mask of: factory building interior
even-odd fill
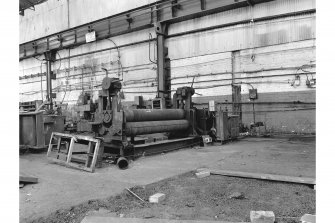
[[[168,223],[225,222],[277,223],[316,222],[316,0],[52,0],[19,0],[19,81],[19,101],[16,109],[19,113],[19,222],[33,223],[164,222]]]

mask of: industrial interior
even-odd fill
[[[73,222],[84,223],[107,222],[264,222],[315,222],[315,183],[316,38],[315,29],[316,0],[310,0],[76,0],[19,0],[19,85],[20,205],[20,222]]]

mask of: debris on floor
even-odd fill
[[[165,194],[161,193],[157,193],[149,197],[149,202],[152,203],[158,203],[162,202],[165,198],[166,197]]]
[[[26,183],[38,183],[38,179],[39,178],[30,176],[24,175],[20,175],[19,182]]]
[[[210,172],[208,171],[203,171],[195,173],[198,178],[202,178],[210,176]]]
[[[24,174],[20,174],[19,181],[19,187],[22,188],[27,184],[38,183],[38,179],[37,177],[29,176]]]
[[[250,211],[250,217],[251,223],[274,223],[275,221],[275,216],[273,211]]]
[[[231,177],[219,176],[214,175],[204,181],[195,179],[193,171],[144,186],[140,186],[133,187],[129,189],[144,200],[157,192],[165,193],[166,197],[165,200],[152,204],[148,202],[144,203],[134,197],[126,190],[120,194],[115,196],[100,200],[93,200],[79,205],[61,212],[56,212],[45,218],[37,219],[34,223],[54,222],[59,223],[67,222],[80,223],[85,217],[92,216],[92,211],[94,216],[114,217],[119,219],[138,218],[150,220],[171,219],[194,219],[205,222],[214,220],[228,222],[250,222],[250,210],[274,210],[274,214],[281,217],[279,223],[291,223],[296,222],[306,213],[315,213],[315,191],[306,185],[281,183]],[[248,199],[230,199],[228,195],[232,195],[236,192],[243,193]],[[99,214],[93,212],[100,209],[105,209],[110,212]],[[105,218],[99,218],[99,222],[103,223]]]
[[[300,220],[302,223],[315,223],[316,221],[316,215],[306,214],[302,216]]]
[[[146,202],[144,200],[132,191],[128,188],[126,188],[126,190],[138,199],[142,201],[142,202]]]
[[[231,199],[245,199],[246,198],[244,194],[239,192],[235,192],[233,193],[228,197]]]

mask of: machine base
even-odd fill
[[[171,151],[176,150],[187,147],[194,146],[198,146],[202,145],[202,138],[198,136],[193,136],[195,137],[190,137],[178,139],[163,140],[163,141],[149,143],[137,145],[134,145],[134,157],[147,156]]]

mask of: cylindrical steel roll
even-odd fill
[[[139,122],[130,122],[126,123],[126,127],[125,131],[127,136],[133,136],[146,134],[159,133],[164,132],[181,131],[186,130],[189,126],[189,122],[186,120],[169,120],[167,121],[159,121]]]
[[[124,113],[126,118],[126,122],[136,122],[151,121],[170,120],[174,120],[185,119],[185,111],[182,109],[166,109],[162,110],[156,109],[158,110],[139,109],[135,109],[133,110],[125,110]]]

